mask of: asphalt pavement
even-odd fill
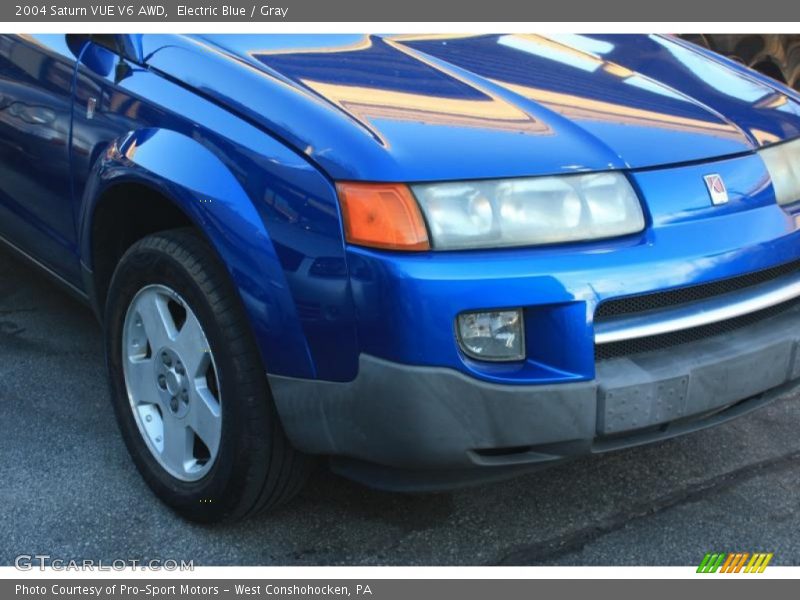
[[[164,559],[191,560],[198,565],[697,565],[707,551],[774,551],[773,564],[800,565],[800,403],[797,396],[783,398],[754,413],[722,426],[646,447],[585,458],[500,484],[436,495],[401,495],[373,491],[330,474],[322,465],[299,498],[278,512],[236,525],[201,526],[181,520],[155,498],[138,475],[120,438],[109,401],[100,329],[89,310],[65,294],[30,267],[0,249],[0,564],[9,565],[20,554],[46,554],[66,560]]]

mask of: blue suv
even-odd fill
[[[756,409],[797,384],[800,371],[800,95],[775,81],[681,39],[652,35],[269,35],[75,35],[0,36],[0,238],[92,306],[103,325],[112,398],[122,435],[136,465],[157,496],[187,518],[206,522],[247,517],[285,502],[301,488],[316,456],[327,456],[334,471],[372,486],[395,490],[434,490],[502,478],[571,457],[648,443],[714,425]]]

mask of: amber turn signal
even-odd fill
[[[410,189],[405,184],[379,183],[339,182],[337,188],[343,216],[345,234],[348,242],[353,244],[378,248],[409,251],[420,251],[430,249],[426,226],[419,207]]]

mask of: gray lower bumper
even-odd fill
[[[359,375],[353,382],[337,383],[271,376],[270,381],[280,416],[290,439],[300,451],[358,460],[342,460],[340,469],[360,479],[374,479],[373,475],[362,475],[378,465],[409,473],[425,471],[432,482],[442,478],[429,473],[442,468],[456,473],[528,467],[579,454],[635,445],[703,428],[752,410],[791,388],[800,375],[800,308],[733,332],[667,350],[599,362],[595,381],[532,387],[487,384],[450,369],[401,365],[362,355]]]

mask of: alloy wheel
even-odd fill
[[[197,481],[209,472],[218,454],[222,431],[222,407],[216,365],[208,340],[194,311],[178,293],[165,285],[150,285],[143,288],[135,295],[128,308],[123,327],[122,357],[126,388],[131,409],[140,432],[154,458],[172,476],[183,481]]]

